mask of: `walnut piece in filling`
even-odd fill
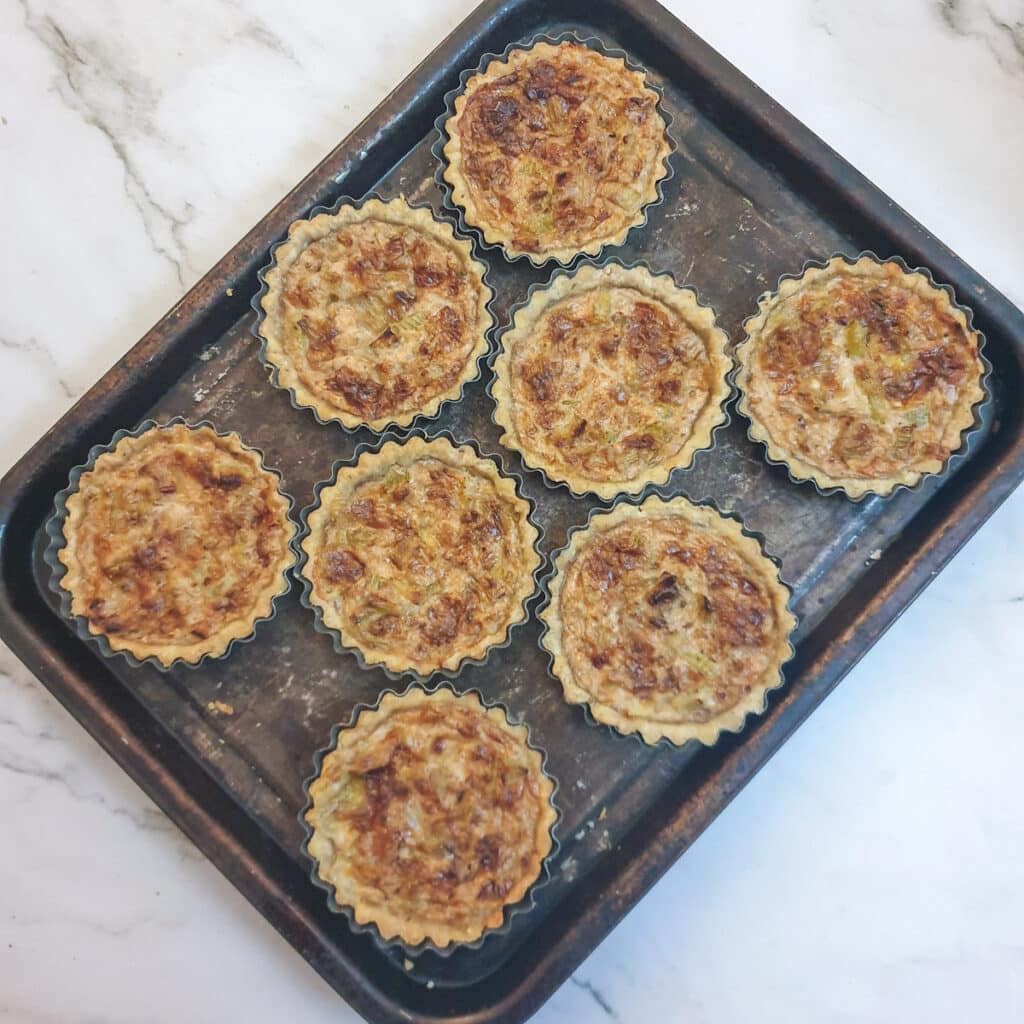
[[[528,747],[525,727],[510,725],[499,708],[485,709],[474,695],[458,696],[444,688],[430,694],[414,688],[403,695],[387,694],[377,710],[364,711],[353,725],[339,733],[337,747],[324,757],[318,778],[309,786],[312,805],[305,817],[312,830],[307,852],[317,861],[319,877],[334,888],[337,902],[351,907],[358,923],[375,923],[385,939],[396,938],[411,946],[428,939],[442,947],[454,942],[471,942],[503,922],[504,908],[521,900],[538,876],[552,844],[550,831],[557,815],[552,805],[553,781],[543,772],[541,752]]]
[[[444,400],[457,398],[465,381],[477,374],[477,359],[486,349],[486,333],[492,320],[486,307],[492,292],[483,282],[484,266],[473,259],[470,242],[455,237],[450,226],[398,199],[385,203],[372,199],[360,207],[344,206],[337,212],[295,222],[266,276],[268,291],[261,300],[266,316],[258,328],[266,343],[265,358],[278,369],[279,383],[295,392],[298,403],[312,407],[323,420],[338,419],[348,428],[366,424],[377,430],[392,422],[407,424],[417,415],[434,415]]]
[[[573,275],[558,277],[516,313],[513,327],[503,335],[492,391],[497,407],[495,419],[505,430],[501,443],[520,451],[529,465],[543,469],[551,479],[567,483],[574,492],[592,491],[607,499],[621,491],[637,493],[650,482],[664,483],[673,469],[689,466],[695,452],[710,445],[714,428],[726,419],[721,405],[729,394],[727,376],[732,364],[726,352],[727,337],[716,325],[713,310],[700,305],[692,290],[678,288],[668,275],[653,275],[643,267],[626,268],[613,261],[600,268],[586,265]]]
[[[60,584],[72,594],[71,613],[86,617],[91,633],[105,636],[114,650],[124,650],[141,659],[153,655],[166,667],[178,658],[193,662],[205,655],[222,655],[232,640],[249,635],[256,620],[271,613],[273,597],[287,589],[286,571],[294,559],[288,545],[294,531],[288,516],[288,501],[279,493],[277,476],[262,467],[259,454],[244,447],[236,435],[219,436],[211,429],[178,424],[123,438],[111,452],[103,453],[81,478],[77,490],[68,499],[64,533],[67,543],[57,556],[68,569]]]
[[[645,74],[628,69],[621,58],[610,58],[575,42],[539,43],[528,50],[513,50],[506,60],[493,60],[484,71],[470,78],[445,126],[447,134],[445,179],[453,186],[453,203],[464,208],[466,222],[481,229],[487,241],[501,243],[510,257],[527,254],[539,262],[552,258],[567,263],[577,252],[597,253],[604,244],[621,244],[631,227],[643,221],[643,208],[657,198],[657,182],[666,175],[665,158],[670,151],[665,123],[657,109],[658,94],[645,84]]]
[[[791,654],[788,637],[796,622],[787,607],[788,592],[779,579],[777,568],[736,522],[679,497],[668,502],[654,496],[638,507],[621,503],[612,512],[594,517],[557,558],[551,603],[540,616],[550,627],[543,642],[555,658],[555,671],[570,703],[588,703],[595,718],[624,732],[639,732],[648,744],[665,737],[678,744],[692,738],[712,743],[723,729],[739,729],[748,713],[763,710],[766,691],[781,684],[780,667]]]
[[[310,534],[302,544],[310,559],[302,571],[311,584],[310,601],[321,610],[325,625],[340,632],[342,643],[359,648],[368,663],[382,663],[393,672],[413,671],[423,675],[456,668],[463,659],[481,657],[488,648],[503,641],[510,626],[525,618],[523,603],[535,590],[533,573],[540,562],[533,545],[538,533],[528,519],[529,504],[515,493],[513,481],[500,475],[494,463],[445,440],[413,437],[402,444],[388,442],[378,453],[365,454],[356,466],[341,469],[335,483],[321,491],[321,505],[309,514]]]
[[[973,406],[984,398],[979,337],[945,291],[932,285],[922,273],[906,273],[897,264],[864,257],[852,264],[836,257],[823,269],[811,268],[800,279],[784,281],[778,294],[763,298],[758,315],[747,325],[748,341],[739,346],[741,410],[752,421],[752,436],[766,443],[770,457],[786,463],[795,477],[842,488],[852,499],[869,492],[888,494],[899,484],[912,485],[924,475],[939,472],[962,443],[961,433],[974,422]]]

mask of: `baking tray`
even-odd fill
[[[1018,483],[1024,473],[1024,314],[653,0],[492,0],[476,10],[368,118],[204,277],[15,467],[0,485],[0,632],[18,656],[334,988],[372,1022],[520,1022],[532,1014],[686,848]],[[102,657],[58,617],[42,555],[53,497],[91,447],[146,417],[208,419],[263,450],[301,506],[333,464],[368,436],[321,426],[268,384],[250,332],[258,269],[291,220],[344,194],[399,193],[440,206],[431,153],[433,122],[461,71],[513,41],[569,28],[627,52],[663,88],[677,148],[665,200],[617,254],[627,262],[641,258],[697,288],[735,340],[759,293],[812,257],[869,249],[928,267],[974,310],[992,365],[992,400],[965,460],[919,489],[856,504],[791,483],[734,421],[669,489],[739,512],[781,560],[801,621],[786,686],[771,695],[768,712],[712,747],[652,748],[588,725],[579,709],[566,706],[539,650],[536,621],[519,629],[510,648],[459,678],[526,720],[560,784],[561,847],[535,909],[474,950],[419,958],[412,973],[332,913],[308,877],[297,816],[313,753],[356,703],[372,703],[388,679],[335,652],[292,591],[276,617],[226,661],[163,673]],[[545,487],[537,474],[525,471],[525,490],[536,500],[549,551],[563,544],[568,526],[585,521],[593,502]],[[498,450],[483,380],[439,424]],[[545,273],[488,254],[500,317]],[[207,709],[213,700],[234,708],[230,716]]]

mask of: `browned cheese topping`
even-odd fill
[[[307,389],[333,407],[369,422],[418,411],[454,386],[463,375],[478,338],[480,283],[468,270],[464,256],[441,239],[406,225],[371,219],[346,225],[307,246],[285,273],[280,307],[282,344]]]
[[[143,434],[144,443],[126,458],[102,456],[94,470],[83,475],[79,492],[85,512],[75,531],[73,551],[82,572],[74,591],[75,609],[102,633],[156,645],[190,645],[212,636],[237,620],[250,617],[255,605],[280,578],[291,532],[275,476],[261,469],[254,458],[208,430],[196,431],[179,426]]]
[[[538,849],[538,835],[549,795],[536,753],[480,711],[450,702],[439,706],[424,704],[394,711],[382,724],[326,757],[320,778],[311,788],[315,802],[309,817],[316,831],[309,850],[319,860],[321,877],[337,886],[340,901],[386,908],[390,917],[423,924],[440,923],[468,938],[500,923],[511,893],[516,900],[537,875],[546,849]]]
[[[656,721],[703,723],[734,707],[775,668],[779,635],[785,627],[778,620],[763,566],[752,564],[715,534],[692,525],[680,517],[670,515],[620,523],[594,536],[570,563],[561,595],[563,646],[576,682],[600,703],[625,710],[641,701],[645,718]]]
[[[590,241],[611,236],[635,221],[654,180],[659,177],[665,125],[656,108],[657,94],[643,86],[642,76],[584,46],[564,45],[550,59],[530,59],[525,65],[483,85],[467,96],[460,124],[462,158],[461,171],[482,223],[477,226],[499,228],[520,252],[539,254],[566,248],[582,248]]]
[[[312,574],[321,600],[337,607],[342,634],[364,648],[383,650],[406,659],[409,665],[440,667],[454,650],[467,650],[519,618],[522,595],[522,578],[533,552],[521,533],[519,512],[488,477],[470,468],[451,466],[439,459],[424,456],[408,465],[392,465],[384,475],[361,482],[348,494],[333,500]]]
[[[709,400],[712,370],[705,342],[673,309],[628,287],[601,287],[562,299],[543,314],[529,335],[518,340],[511,350],[512,416],[521,447],[560,477],[580,476],[592,481],[630,480],[679,451],[691,436],[695,421]]]
[[[888,477],[930,461],[944,462],[960,440],[944,438],[951,419],[958,413],[964,387],[976,388],[982,370],[976,340],[940,302],[895,282],[840,275],[787,297],[770,315],[754,355],[749,384],[751,410],[764,422],[775,443],[833,477],[873,478]]]

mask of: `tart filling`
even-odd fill
[[[646,84],[644,73],[629,69],[622,58],[609,58],[577,42],[554,44],[540,42],[528,49],[515,49],[470,78],[445,125],[445,179],[452,187],[452,202],[464,209],[466,222],[480,229],[488,243],[501,243],[510,259],[527,254],[535,263],[553,259],[566,263],[579,252],[595,254],[606,244],[621,245],[631,227],[644,221],[644,207],[658,198],[657,183],[668,174],[666,159],[670,151],[665,122],[658,109],[659,94]]]
[[[92,634],[104,636],[114,651],[126,651],[140,660],[152,656],[165,668],[179,659],[189,662],[224,654],[232,640],[250,635],[257,620],[271,615],[273,598],[289,589],[285,574],[295,559],[289,545],[295,530],[288,516],[289,502],[278,490],[279,479],[235,433],[222,436],[209,427],[192,428],[181,423],[122,438],[112,451],[102,453],[80,479],[77,490],[67,498],[63,533],[66,543],[56,554],[67,570],[59,584],[71,594],[71,614],[84,617]]]
[[[433,416],[444,401],[458,399],[465,382],[477,375],[477,360],[487,349],[486,333],[493,323],[487,305],[493,293],[484,281],[485,266],[472,258],[471,242],[456,238],[451,227],[401,198],[385,202],[376,199],[292,223],[287,240],[274,252],[274,263],[264,276],[268,290],[260,302],[265,316],[257,328],[265,342],[264,358],[278,371],[277,383],[293,391],[297,404],[311,407],[322,420],[337,420],[350,429],[364,424],[378,431],[390,423],[408,425],[417,415]]]
[[[491,460],[477,456],[468,446],[456,447],[443,437],[427,441],[415,435],[403,443],[389,441],[378,452],[364,454],[355,466],[341,468],[334,483],[322,490],[319,505],[308,514],[308,534],[301,545],[308,559],[301,571],[310,586],[309,599],[327,628],[338,631],[342,644],[359,649],[368,664],[382,664],[392,672],[412,671],[424,676],[439,670],[455,670],[464,659],[482,657],[489,648],[504,641],[510,627],[525,618],[524,602],[535,592],[534,572],[541,562],[534,546],[539,533],[529,520],[530,505]]]
[[[339,733],[336,747],[324,756],[319,775],[308,787],[311,805],[304,817],[312,831],[307,847],[322,881],[334,888],[335,901],[351,908],[357,924],[375,923],[385,941],[395,938],[411,946],[428,939],[438,946],[471,942],[502,923],[505,907],[521,901],[540,874],[552,845],[551,830],[557,815],[552,803],[554,784],[544,771],[542,753],[528,745],[527,728],[510,724],[501,709],[484,707],[475,696],[410,689],[402,697],[388,692],[377,709],[362,712],[354,724]]]
[[[822,487],[840,487],[852,499],[870,492],[886,495],[899,485],[911,486],[925,475],[939,472],[962,443],[962,432],[974,423],[974,406],[984,398],[980,337],[946,291],[932,284],[923,273],[904,271],[898,264],[864,256],[851,264],[836,256],[823,268],[810,268],[798,279],[784,280],[776,294],[762,297],[758,314],[746,325],[747,339],[736,351],[741,367],[737,381],[743,393],[739,408],[751,420],[751,436],[765,444],[770,458],[786,463],[795,479],[810,479]]]
[[[637,733],[650,744],[664,738],[678,744],[693,739],[711,745],[723,730],[738,731],[748,714],[762,712],[767,691],[782,684],[781,666],[793,653],[788,638],[795,624],[776,566],[737,522],[680,497],[667,501],[652,496],[639,506],[620,504],[608,514],[594,516],[586,528],[576,532],[556,560],[550,603],[540,615],[548,628],[543,640],[569,703],[587,703],[595,719],[625,733]]]
[[[577,492],[591,491],[606,499],[620,492],[638,493],[649,483],[665,483],[673,469],[689,466],[696,451],[711,445],[713,429],[726,419],[722,406],[730,391],[727,376],[733,364],[726,352],[727,337],[716,325],[713,310],[700,305],[693,290],[678,288],[668,275],[655,276],[642,267],[627,268],[611,262],[603,267],[584,266],[576,274],[559,276],[517,312],[496,360],[492,394],[496,403],[495,421],[505,429],[500,442],[521,452],[525,462]]]

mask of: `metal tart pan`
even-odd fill
[[[485,332],[487,347],[476,359],[476,373],[464,380],[457,397],[445,399],[434,413],[428,416],[419,413],[405,426],[392,421],[383,428],[372,432],[376,434],[406,432],[417,426],[433,423],[440,419],[449,407],[462,401],[466,388],[480,381],[485,367],[492,355],[494,329],[497,323],[494,307],[497,291],[490,277],[491,268],[488,260],[480,255],[475,237],[447,218],[440,218],[427,202],[411,202],[405,200],[411,209],[426,209],[435,221],[451,229],[457,239],[473,244],[473,258],[484,267],[482,282],[491,295],[485,304],[491,321]],[[258,345],[258,359],[267,372],[272,386],[287,393],[291,406],[297,410],[310,413],[320,426],[334,425],[347,434],[354,434],[362,430],[373,430],[366,424],[348,428],[338,417],[324,419],[315,408],[300,402],[294,388],[284,386],[280,381],[280,368],[267,358],[267,342],[259,330],[267,316],[261,301],[270,290],[265,276],[276,264],[276,251],[288,241],[286,236],[271,247],[269,261],[256,272],[260,287],[249,303],[256,316],[250,330]],[[300,219],[309,220],[321,214],[335,215],[344,205],[359,209],[372,199],[384,203],[394,201],[371,191],[358,200],[343,195],[330,206],[319,205],[312,208]]]
[[[78,489],[82,476],[92,471],[100,455],[112,452],[122,440],[128,437],[138,437],[150,430],[182,425],[191,430],[210,428],[217,436],[237,438],[245,448],[260,455],[260,466],[277,479],[279,492],[288,502],[288,521],[292,531],[289,546],[293,553],[297,529],[292,515],[295,505],[294,498],[281,488],[281,473],[266,464],[263,451],[245,443],[236,432],[218,430],[216,426],[207,420],[191,423],[181,416],[176,416],[162,423],[147,419],[131,430],[123,429],[117,431],[109,443],[92,447],[84,464],[72,468],[68,485],[54,497],[54,510],[44,526],[48,541],[43,557],[51,572],[48,583],[50,590],[59,597],[61,615],[73,626],[78,637],[94,646],[106,657],[122,657],[134,668],[149,665],[164,673],[178,667],[195,668],[208,661],[219,661],[228,657],[236,645],[249,642],[255,637],[257,625],[275,618],[280,600],[291,590],[294,559],[283,572],[283,588],[273,597],[270,614],[254,619],[250,633],[243,637],[232,639],[222,655],[204,654],[193,662],[180,657],[166,666],[153,655],[140,660],[127,650],[113,650],[105,634],[90,632],[88,618],[71,613],[72,594],[60,584],[67,571],[57,553],[67,545],[63,530],[67,515],[67,501]]]
[[[982,364],[982,372],[979,382],[984,395],[973,407],[974,418],[972,423],[962,431],[960,447],[950,453],[943,468],[937,472],[924,474],[913,485],[897,484],[887,495],[869,491],[851,498],[841,486],[823,487],[814,480],[794,476],[787,462],[769,456],[766,443],[752,436],[752,424],[749,417],[739,409],[744,393],[736,382],[740,367],[738,356],[734,357],[734,371],[733,375],[736,411],[748,424],[746,433],[749,440],[761,449],[768,465],[783,467],[790,482],[799,485],[811,485],[820,496],[842,495],[848,501],[859,503],[866,499],[887,500],[902,491],[918,491],[926,484],[947,476],[971,454],[991,414],[993,398],[989,382],[993,366],[984,353],[986,341],[985,334],[973,326],[973,309],[957,301],[953,286],[935,281],[930,269],[925,267],[912,267],[899,255],[883,259],[871,250],[864,250],[854,256],[837,251],[824,260],[816,259],[807,260],[798,272],[781,275],[776,287],[759,296],[759,309],[743,320],[743,330],[760,312],[760,303],[766,296],[775,297],[786,280],[800,280],[810,269],[824,269],[832,259],[840,258],[849,266],[866,257],[879,265],[892,263],[905,273],[923,275],[932,287],[947,294],[953,306],[965,314],[968,330],[978,335],[978,354]],[[736,353],[751,341],[745,333],[735,346]]]
[[[652,495],[667,503],[681,496],[697,507],[708,507],[720,516],[738,523],[744,536],[756,540],[762,553],[778,570],[780,582],[788,594],[786,607],[795,621],[787,639],[790,654],[779,664],[778,681],[764,690],[765,700],[761,711],[748,713],[741,725],[734,730],[722,729],[711,745],[715,745],[725,733],[738,734],[745,729],[750,719],[764,713],[774,694],[785,685],[785,666],[793,659],[795,652],[792,639],[799,627],[800,620],[793,606],[793,588],[784,578],[782,560],[768,551],[764,534],[747,527],[739,515],[730,511],[723,511],[715,501],[709,498],[694,499],[684,494],[665,494],[649,488],[639,495],[619,495],[608,508],[598,506],[592,508],[585,522],[571,527],[568,531],[565,544],[550,553],[550,564],[542,580],[542,598],[537,607],[538,616],[552,602],[551,585],[557,574],[557,560],[571,544],[575,535],[589,529],[594,519],[608,514],[622,504],[639,506]],[[709,745],[692,738],[681,746],[664,737],[653,744],[646,743],[639,732],[622,733],[612,726],[598,721],[592,714],[589,703],[572,706],[581,709],[585,720],[589,726],[605,732],[618,741],[634,742],[646,748],[679,749],[690,745],[696,748]],[[554,669],[554,656],[544,642],[549,630],[546,620],[541,620],[541,631],[537,641],[537,646],[546,659],[548,676],[561,692],[562,684]]]
[[[562,815],[556,800],[559,788],[558,779],[548,770],[546,750],[533,741],[528,723],[513,717],[505,704],[487,700],[478,689],[458,690],[449,679],[430,686],[414,682],[402,689],[383,689],[373,704],[362,703],[355,706],[347,720],[333,727],[327,745],[317,750],[313,756],[314,772],[303,782],[304,804],[297,818],[304,834],[301,849],[310,866],[309,877],[313,885],[325,893],[330,910],[343,916],[354,933],[369,935],[380,951],[390,958],[405,962],[403,966],[409,976],[429,987],[445,986],[445,982],[420,973],[414,960],[427,951],[445,959],[457,951],[479,949],[491,936],[508,934],[515,918],[534,909],[537,892],[550,881],[550,864],[561,849],[556,833]],[[356,922],[352,906],[337,902],[334,886],[322,879],[318,872],[318,861],[309,853],[308,846],[314,830],[306,820],[306,813],[314,806],[309,787],[320,775],[325,756],[335,749],[341,732],[355,725],[361,713],[377,710],[386,695],[402,696],[414,689],[421,689],[429,693],[445,688],[457,696],[475,695],[484,708],[499,708],[509,724],[527,728],[527,746],[542,756],[541,770],[553,785],[550,802],[556,816],[550,828],[551,848],[543,861],[538,876],[518,903],[505,906],[503,924],[486,931],[472,943],[451,943],[441,948],[429,938],[412,947],[397,938],[385,939],[374,922],[363,924]]]
[[[422,427],[414,427],[405,432],[391,431],[382,434],[374,440],[357,445],[351,457],[335,461],[329,478],[315,484],[313,501],[300,512],[300,528],[292,542],[296,557],[293,571],[301,586],[300,603],[314,614],[314,630],[330,637],[337,653],[354,655],[360,668],[380,671],[392,682],[414,680],[421,685],[438,678],[454,680],[467,666],[484,666],[495,653],[510,647],[514,630],[530,621],[532,607],[541,592],[541,579],[547,566],[544,552],[545,530],[536,517],[536,504],[523,490],[522,477],[507,468],[501,455],[484,455],[475,439],[457,437],[447,430],[428,431]],[[309,515],[321,506],[323,491],[335,483],[341,469],[355,467],[363,455],[377,453],[386,443],[393,442],[402,445],[414,436],[427,441],[443,438],[456,447],[469,447],[477,457],[494,463],[501,475],[512,480],[516,495],[529,505],[528,520],[537,532],[533,547],[539,563],[532,573],[534,588],[522,604],[522,615],[510,624],[503,639],[487,649],[482,658],[465,658],[453,669],[439,669],[425,675],[412,670],[396,672],[379,663],[368,662],[360,648],[346,643],[340,631],[323,623],[323,611],[311,601],[312,583],[302,571],[309,560],[301,544],[310,533]]]
[[[464,210],[452,201],[452,187],[442,175],[447,164],[443,151],[449,137],[445,129],[446,122],[455,114],[455,100],[464,90],[469,78],[482,73],[493,60],[506,60],[513,50],[528,50],[542,42],[554,45],[568,41],[579,43],[609,58],[621,58],[629,70],[644,74],[646,86],[657,94],[656,108],[665,126],[665,137],[670,150],[662,160],[667,173],[656,182],[657,196],[642,208],[643,219],[632,226],[621,244],[646,227],[650,212],[664,202],[664,187],[674,176],[673,156],[676,150],[676,144],[671,132],[673,118],[664,105],[662,89],[650,79],[646,68],[632,60],[623,50],[609,45],[593,34],[584,36],[574,31],[568,30],[555,35],[541,33],[508,44],[501,53],[484,53],[476,67],[461,72],[458,86],[444,95],[444,110],[435,120],[436,137],[430,149],[436,160],[435,183],[443,198],[443,206],[455,219],[461,231],[473,237],[480,251],[494,250],[511,263],[526,259],[535,268],[551,263],[564,267],[572,267],[577,261],[588,258],[599,260],[612,245],[605,243],[599,251],[589,256],[581,252],[566,261],[548,257],[537,259],[530,253],[508,258],[502,243],[487,243],[481,229],[467,223]]]
[[[503,349],[503,339],[513,328],[517,313],[528,306],[536,293],[546,290],[560,277],[575,277],[583,267],[591,266],[598,270],[613,263],[627,270],[641,268],[656,277],[668,277],[679,289],[688,289],[694,293],[700,306],[711,311],[715,316],[716,325],[725,335],[730,344],[726,351],[733,362],[725,377],[729,390],[719,405],[725,418],[711,430],[711,444],[694,451],[689,466],[674,468],[665,483],[648,483],[638,492],[621,491],[614,498],[604,499],[591,490],[575,491],[567,482],[551,478],[543,467],[530,464],[523,453],[517,449],[506,449],[518,457],[525,470],[538,475],[546,487],[555,491],[563,489],[575,498],[588,498],[611,508],[618,500],[633,498],[640,500],[652,492],[659,493],[679,482],[692,470],[697,456],[702,453],[712,453],[717,446],[720,434],[732,424],[732,411],[737,392],[735,381],[738,365],[732,353],[734,347],[728,333],[719,323],[717,311],[710,303],[703,300],[696,286],[692,284],[680,284],[671,271],[654,269],[647,260],[641,259],[625,262],[616,255],[606,253],[599,259],[586,258],[578,260],[570,267],[557,267],[545,281],[531,283],[524,299],[510,306],[506,320],[494,329],[491,350],[486,365],[491,372],[485,390],[492,404],[490,420],[498,431],[505,432],[495,418],[497,403],[492,392],[496,376],[492,367]]]

